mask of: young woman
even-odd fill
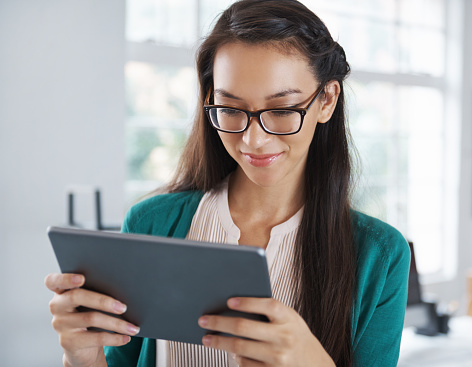
[[[266,249],[273,292],[272,299],[242,298],[228,299],[228,306],[232,309],[267,315],[269,323],[237,318],[203,315],[199,321],[200,326],[211,331],[229,332],[237,337],[208,336],[203,339],[204,346],[128,337],[137,333],[137,327],[99,312],[76,313],[77,305],[118,314],[126,309],[118,300],[82,289],[83,275],[53,274],[46,278],[46,285],[56,293],[50,304],[54,327],[59,334],[66,366],[153,366],[165,356],[167,366],[396,366],[406,303],[409,256],[408,245],[399,232],[382,222],[350,209],[351,167],[345,118],[343,81],[350,71],[344,51],[331,37],[322,21],[296,0],[241,0],[226,10],[198,51],[197,66],[200,85],[200,102],[196,119],[175,178],[162,195],[156,195],[134,206],[128,213],[122,231],[255,246]],[[89,325],[112,330],[115,334],[87,331]]]

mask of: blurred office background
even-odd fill
[[[2,366],[60,366],[62,352],[50,323],[48,303],[52,295],[43,285],[45,274],[59,270],[46,236],[46,226],[65,224],[67,220],[66,195],[72,184],[78,193],[77,221],[93,222],[92,198],[84,188],[99,187],[102,192],[104,222],[119,224],[129,206],[140,196],[169,179],[189,130],[196,102],[195,51],[216,17],[232,1],[224,0],[40,0],[0,0],[0,245],[0,357]],[[321,17],[346,51],[353,70],[348,82],[348,90],[351,130],[362,159],[362,176],[356,196],[356,207],[395,225],[414,244],[423,289],[444,302],[457,301],[457,315],[465,314],[468,301],[465,272],[472,266],[472,70],[472,23],[472,0],[304,0],[305,4]]]

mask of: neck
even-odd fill
[[[249,221],[258,221],[263,220],[267,226],[272,227],[284,222],[294,215],[303,206],[304,200],[303,192],[304,188],[302,180],[286,182],[270,187],[262,187],[249,180],[242,170],[238,168],[230,177],[228,192],[228,199],[230,211],[233,217],[245,218]]]

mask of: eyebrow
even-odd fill
[[[298,94],[302,93],[302,91],[298,89],[286,89],[284,90],[268,96],[264,99],[268,100],[285,97],[285,96],[294,94]],[[242,100],[242,98],[236,96],[223,89],[215,89],[214,91],[214,95],[219,95],[228,98],[238,100]]]

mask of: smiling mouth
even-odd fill
[[[263,154],[259,155],[255,154],[243,153],[242,154],[247,161],[252,165],[256,167],[266,167],[270,165],[278,159],[282,154],[283,153],[271,154]]]

